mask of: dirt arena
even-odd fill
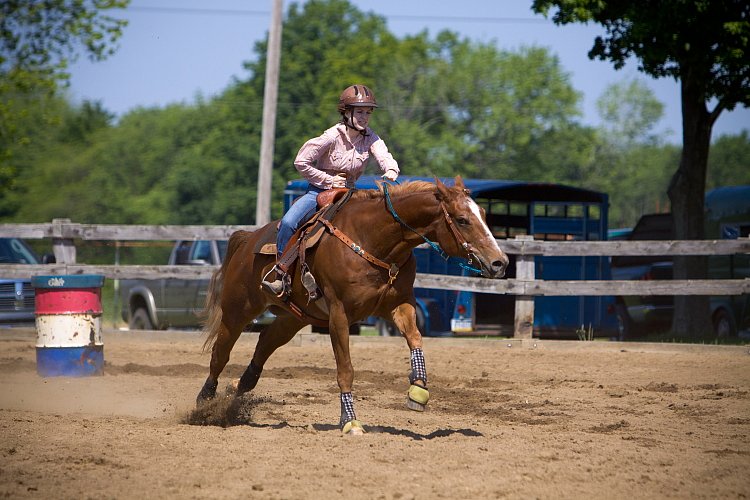
[[[194,399],[206,376],[209,356],[201,352],[202,339],[194,332],[104,332],[106,374],[96,378],[42,378],[36,374],[34,329],[0,331],[0,497],[60,499],[107,498],[419,499],[544,498],[748,498],[750,490],[750,348],[575,342],[518,343],[499,340],[426,339],[425,348],[432,400],[424,414],[405,409],[409,350],[401,339],[364,337],[352,340],[357,414],[368,434],[342,437],[338,429],[339,404],[332,351],[325,336],[300,335],[271,358],[252,397],[222,398],[201,414],[194,411]],[[243,333],[220,385],[220,391],[243,371],[258,337]]]

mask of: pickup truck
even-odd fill
[[[120,281],[121,314],[131,330],[148,330],[172,328],[200,328],[201,320],[198,313],[203,310],[209,280],[181,279],[167,279],[145,280],[129,279]],[[172,249],[167,265],[210,266],[220,265],[226,253],[227,240],[192,240],[190,241],[177,241]],[[252,329],[256,329],[274,319],[270,313],[265,313],[253,322]]]
[[[12,238],[0,238],[0,326],[10,325],[33,326],[35,322],[35,293],[29,278],[7,278],[2,271],[2,264],[34,264],[54,262],[54,257],[46,254],[41,261],[31,248],[23,240]]]
[[[750,186],[737,186],[716,189],[706,194],[706,234],[709,239],[733,239],[747,237],[750,231]],[[616,311],[619,327],[619,340],[626,340],[651,331],[669,331],[674,310],[674,296],[627,296],[616,298]],[[720,295],[710,297],[710,312],[716,339],[727,339],[741,334],[744,339],[750,336],[750,298],[746,294],[737,296]],[[611,272],[613,280],[671,280],[673,276],[672,258],[667,256],[615,256],[611,262]],[[629,240],[674,240],[675,236],[671,213],[645,214],[625,238]],[[750,275],[750,256],[746,254],[708,256],[708,279],[747,279]]]

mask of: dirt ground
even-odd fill
[[[342,436],[338,429],[339,405],[333,356],[326,336],[299,335],[270,359],[253,396],[236,399],[223,397],[201,412],[194,411],[194,399],[206,376],[209,356],[201,351],[202,338],[191,332],[104,332],[106,372],[103,376],[42,378],[36,374],[34,329],[0,331],[0,498],[146,498],[381,499],[580,498],[748,498],[750,494],[750,348],[740,347],[627,344],[600,342],[519,342],[475,339],[426,339],[425,350],[432,400],[423,414],[405,408],[409,351],[401,338],[360,338],[352,340],[356,411],[367,432],[364,436]],[[243,333],[219,387],[221,391],[244,370],[258,337]]]

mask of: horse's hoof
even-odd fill
[[[216,394],[216,389],[219,382],[214,382],[210,380],[206,380],[203,386],[196,399],[196,405],[200,405],[214,398]]]
[[[238,388],[240,381],[239,379],[235,379],[228,383],[225,389],[225,393],[227,396],[238,395]]]
[[[347,435],[363,435],[365,432],[363,427],[361,423],[357,420],[352,420],[347,422],[342,429],[342,434]]]
[[[426,410],[426,405],[416,402],[408,398],[407,399],[406,404],[409,409],[416,411],[422,412]]]
[[[429,392],[426,388],[413,384],[412,384],[409,389],[407,396],[407,407],[412,410],[417,411],[425,411],[429,398]]]

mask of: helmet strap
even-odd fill
[[[354,107],[349,105],[349,112],[348,117],[345,111],[344,116],[344,124],[348,127],[358,131],[361,135],[366,136],[367,132],[366,128],[362,129],[356,127],[354,123],[353,115],[354,111]]]

